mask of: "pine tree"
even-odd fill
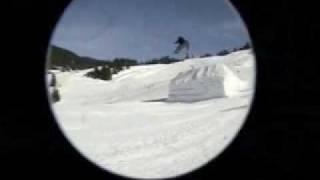
[[[100,79],[105,80],[111,80],[112,78],[112,74],[110,68],[108,68],[105,66],[104,65],[100,71]]]
[[[226,55],[230,53],[228,50],[223,50],[219,52],[218,51],[217,56],[222,56]]]
[[[59,92],[57,88],[55,86],[52,93],[52,95],[51,93],[53,103],[60,101],[61,97]]]
[[[245,42],[245,45],[238,49],[242,50],[246,50],[251,48],[250,44],[249,43],[248,41],[246,44]]]
[[[51,86],[55,87],[57,83],[56,76],[54,73],[50,73],[51,75],[51,79],[50,86]]]

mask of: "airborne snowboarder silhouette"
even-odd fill
[[[183,49],[187,50],[186,51],[186,55],[185,58],[189,58],[189,52],[190,46],[189,41],[185,39],[181,36],[179,36],[175,43],[176,44],[178,44],[177,48],[175,49],[174,53],[177,54]]]

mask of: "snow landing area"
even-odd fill
[[[232,53],[226,56],[219,56],[190,59],[172,64],[166,64],[135,66],[116,74],[111,81],[105,81],[88,78],[83,75],[92,69],[69,72],[56,72],[59,91],[62,99],[52,107],[62,130],[73,145],[88,159],[104,169],[122,175],[137,178],[167,178],[187,173],[204,165],[222,152],[233,139],[242,126],[249,110],[254,89],[255,69],[254,58],[250,50],[246,50]]]

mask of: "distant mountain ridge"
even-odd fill
[[[104,59],[106,60],[100,60],[90,57],[79,56],[75,53],[71,51],[55,45],[51,45],[49,48],[50,55],[49,57],[48,68],[51,69],[63,68],[64,69],[71,69],[75,70],[76,69],[80,70],[84,69],[93,68],[99,66],[107,66],[121,70],[125,66],[132,66],[140,64],[166,64],[175,63],[181,61],[181,60],[167,56],[159,58],[154,58],[147,61],[143,63],[139,63],[138,60],[127,58],[116,58],[112,60]],[[239,48],[234,48],[233,50],[229,50],[225,49],[215,54],[217,55],[207,53],[199,57],[221,56],[224,56],[233,52],[249,49],[252,47],[248,42]]]
[[[109,65],[112,63],[111,62],[104,60],[99,60],[89,57],[84,57],[80,56],[73,52],[69,50],[59,47],[55,45],[51,45],[49,51],[50,53],[48,65],[49,69],[52,69],[57,67],[61,67],[73,69],[84,69],[91,68],[97,66]]]

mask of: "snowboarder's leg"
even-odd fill
[[[180,44],[176,49],[174,52],[176,54],[177,54],[183,49],[183,45]]]
[[[186,52],[186,59],[190,57],[189,54],[189,48],[190,48],[188,43],[187,42],[185,46]]]

